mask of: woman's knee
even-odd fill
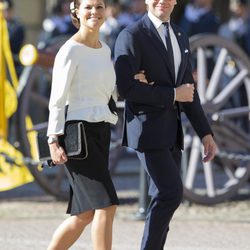
[[[96,210],[95,215],[95,216],[105,219],[112,219],[114,217],[117,207],[116,205],[114,205],[101,209]]]
[[[114,217],[115,213],[116,213],[117,205],[113,205],[107,208],[108,212],[107,210],[109,216],[112,217]]]
[[[94,215],[94,211],[89,211],[82,213],[75,216],[75,223],[78,224],[85,226],[91,223],[93,219]]]
[[[114,215],[116,211],[117,207],[117,205],[111,205],[113,206],[109,206],[107,209],[108,213],[112,215]]]

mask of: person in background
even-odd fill
[[[184,14],[179,23],[179,26],[186,32],[189,37],[199,34],[203,34],[208,33],[213,34],[217,34],[220,24],[219,18],[215,14],[212,8],[213,0],[193,0],[192,3],[187,4],[185,10]],[[214,64],[213,56],[207,55],[207,70],[208,78],[210,78],[213,70]],[[197,80],[197,65],[193,65],[193,76],[196,82]],[[206,80],[209,81],[209,79]]]
[[[37,45],[38,49],[44,49],[51,44],[55,44],[62,39],[66,39],[71,36],[77,32],[77,28],[72,24],[70,13],[70,7],[71,0],[58,0],[54,6],[53,6],[51,15],[43,21],[43,29],[39,35]],[[44,73],[38,80],[38,92],[42,95],[48,98],[50,91],[50,80]]]
[[[146,12],[146,8],[145,1],[143,0],[128,0],[121,4],[121,10],[117,18],[119,25],[120,23],[121,29],[121,30],[127,26],[132,24],[136,21],[140,19],[145,13]]]
[[[100,35],[101,39],[107,43],[111,50],[111,55],[113,59],[114,51],[114,47],[116,39],[118,35],[121,30],[121,26],[118,21],[117,18],[119,14],[120,10],[120,4],[118,3],[109,3],[111,4],[107,4],[106,11],[106,19],[103,25],[101,26],[100,31]]]
[[[9,39],[12,53],[17,74],[17,76],[20,76],[23,67],[19,61],[19,53],[21,49],[25,39],[25,28],[24,26],[16,16],[15,18],[14,9],[14,5],[12,1],[10,0],[5,0],[2,2],[6,5],[6,9],[4,11],[4,16],[7,22],[8,29],[9,35]]]
[[[193,0],[192,3],[187,4],[185,10],[184,14],[179,23],[180,27],[184,29],[188,36],[190,37],[197,34],[204,33],[212,33],[216,34],[218,30],[220,23],[219,19],[215,14],[212,8],[213,0]]]
[[[146,12],[146,9],[145,0],[133,0],[131,3],[131,9],[132,17],[134,22],[138,20],[143,17],[143,16]]]
[[[121,30],[126,27],[126,26],[131,24],[134,23],[133,16],[132,18],[132,13],[131,4],[127,3],[129,2],[124,2],[122,3],[121,3],[120,7],[120,11],[118,16],[117,17],[118,22],[121,27]]]
[[[231,18],[225,23],[220,26],[218,33],[218,35],[223,37],[230,41],[236,43],[246,54],[250,59],[250,18],[249,5],[247,0],[230,0],[230,4]],[[244,106],[248,106],[248,98],[245,90],[245,86],[243,84],[238,91],[235,91],[234,95],[230,99],[227,104],[229,108],[233,107]],[[237,64],[233,61],[238,59],[236,58],[232,59],[228,61],[224,68],[224,73],[221,78],[221,83],[224,88],[232,78],[236,76],[236,75],[241,69],[237,68]],[[243,119],[239,122],[243,128],[248,129],[249,123],[247,119],[245,120]]]
[[[231,0],[230,3],[231,18],[230,19],[227,23],[222,24],[218,32],[219,35],[232,41],[233,41],[239,45],[247,54],[250,58],[250,18],[249,5],[247,0]]]
[[[180,28],[173,23],[170,16],[177,2],[176,0],[145,0],[149,11],[138,22],[125,28],[118,36],[115,47],[115,64],[118,92],[125,101],[125,119],[123,137],[123,145],[134,149],[142,165],[145,169],[149,177],[149,193],[151,200],[146,218],[140,250],[163,250],[169,229],[169,225],[174,213],[182,201],[183,195],[183,187],[180,172],[181,159],[183,147],[183,136],[181,116],[181,111],[185,112],[193,127],[200,138],[204,147],[204,155],[203,162],[208,162],[214,158],[216,151],[216,145],[213,138],[212,131],[202,108],[192,75],[190,59],[189,39]],[[140,70],[145,76],[144,82],[133,77]]]
[[[59,0],[55,5],[52,10],[51,16],[47,18],[43,21],[43,30],[39,37],[38,46],[40,48],[42,48],[47,45],[48,42],[53,38],[57,37],[61,35],[66,35],[70,36],[76,33],[78,31],[77,30],[71,21],[70,11],[69,7],[71,0]]]

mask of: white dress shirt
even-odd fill
[[[62,46],[56,56],[53,69],[52,80],[52,86],[49,107],[50,112],[49,117],[49,121],[47,135],[64,134],[65,114],[65,105],[68,104],[67,120],[85,120],[89,122],[98,122],[103,121],[115,124],[118,118],[109,110],[108,103],[111,95],[111,93],[116,102],[117,99],[115,71],[111,59],[111,55],[109,47],[102,41],[102,47],[97,49],[91,48],[83,44],[70,39]]]
[[[175,74],[175,79],[177,79],[177,77],[179,69],[181,62],[181,53],[178,42],[175,35],[170,23],[169,22],[169,27],[170,37],[172,45],[174,58]],[[155,16],[149,11],[148,14],[149,19],[150,19],[158,32],[167,50],[167,48],[165,34],[163,21],[162,21]]]

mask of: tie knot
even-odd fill
[[[169,22],[164,22],[162,23],[167,30],[169,29]]]

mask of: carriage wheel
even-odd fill
[[[250,149],[250,131],[249,127],[250,101],[250,64],[249,59],[237,45],[221,37],[214,35],[193,36],[190,44],[192,55],[192,60],[194,72],[194,77],[197,81],[197,87],[203,107],[211,124],[214,133],[214,137],[219,149],[218,153],[213,161],[206,163],[201,162],[203,149],[200,140],[193,131],[185,116],[183,122],[185,129],[185,139],[184,137],[185,148],[182,165],[184,189],[184,194],[187,199],[194,202],[202,204],[213,204],[225,201],[235,195],[238,191],[247,181],[250,175],[250,159],[248,156]]]

